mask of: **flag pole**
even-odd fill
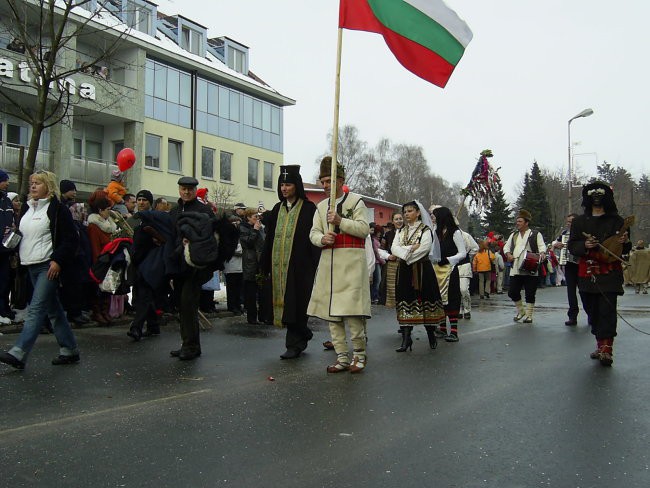
[[[338,27],[337,53],[336,68],[335,86],[334,109],[334,117],[332,139],[332,151],[331,178],[330,197],[329,210],[334,212],[336,208],[337,188],[337,173],[338,151],[339,110],[340,94],[340,80],[341,64],[342,42],[342,35],[343,29]],[[328,227],[330,231],[334,231],[334,225],[329,223]]]

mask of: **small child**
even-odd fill
[[[111,176],[111,180],[106,189],[109,198],[113,203],[113,209],[123,214],[127,213],[123,198],[127,192],[127,188],[122,183],[124,179],[124,173],[117,169],[112,171]],[[124,212],[120,210],[124,207]]]
[[[479,282],[479,298],[482,299],[484,298],[489,299],[490,287],[490,276],[493,263],[495,259],[495,255],[489,250],[488,240],[479,242],[479,252],[474,256],[472,265],[473,271],[478,274]]]

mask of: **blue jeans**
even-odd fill
[[[78,354],[78,349],[76,340],[58,296],[59,280],[48,280],[47,273],[49,266],[49,261],[42,263],[26,266],[33,286],[33,294],[29,306],[26,320],[19,338],[9,352],[18,359],[24,361],[31,350],[39,334],[46,317],[50,320],[53,327],[54,334],[60,347],[60,355],[67,356]]]
[[[381,271],[382,265],[376,262],[373,274],[373,282],[371,286],[371,301],[379,301],[379,293],[381,281]]]

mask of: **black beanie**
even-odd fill
[[[144,189],[139,191],[136,196],[136,200],[139,198],[143,198],[147,199],[150,203],[152,206],[154,201],[153,196],[153,194],[148,190]]]
[[[76,192],[76,187],[75,183],[70,180],[65,179],[60,181],[60,190],[61,194],[67,193],[68,191],[75,190]]]

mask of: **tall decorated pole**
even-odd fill
[[[480,212],[495,199],[500,179],[498,172],[499,167],[496,169],[489,163],[488,158],[494,157],[491,149],[486,149],[481,152],[471,176],[469,182],[465,188],[460,191],[463,198],[456,215],[457,218],[464,207],[465,202],[469,197],[470,201],[469,204],[475,206]]]

